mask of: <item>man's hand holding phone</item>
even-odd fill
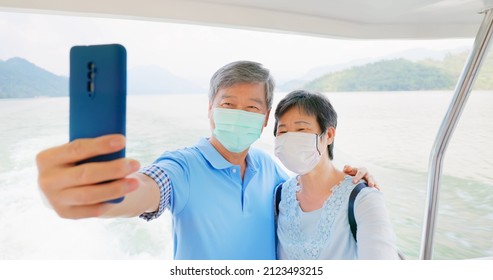
[[[73,219],[104,216],[106,212],[117,205],[105,202],[124,196],[138,188],[139,182],[136,178],[127,177],[139,169],[139,162],[126,158],[121,158],[110,161],[99,162],[77,163],[96,156],[113,153],[122,150],[125,146],[125,136],[113,134],[94,138],[78,139],[68,143],[42,151],[37,155],[36,160],[38,171],[38,182],[42,191],[54,209],[61,217]]]

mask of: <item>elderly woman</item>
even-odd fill
[[[396,240],[381,192],[374,188],[362,188],[354,203],[354,212],[357,223],[357,235],[352,235],[348,215],[348,205],[351,193],[358,184],[352,182],[352,177],[337,169],[332,163],[334,140],[336,134],[337,114],[328,99],[320,94],[303,91],[294,91],[281,100],[275,112],[275,153],[285,167],[298,175],[283,183],[279,211],[277,232],[278,240],[278,259],[398,259]]]

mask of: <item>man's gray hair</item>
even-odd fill
[[[209,98],[209,103],[213,101],[217,93],[220,89],[230,87],[242,83],[264,83],[265,87],[267,108],[271,110],[273,99],[273,93],[275,85],[274,78],[270,75],[270,71],[261,64],[256,62],[246,61],[237,61],[225,65],[215,72],[210,81]]]

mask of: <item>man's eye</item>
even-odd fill
[[[247,111],[252,112],[259,112],[260,110],[258,107],[254,106],[247,106],[246,109]]]

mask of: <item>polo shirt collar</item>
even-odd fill
[[[214,147],[209,141],[209,138],[201,138],[196,146],[209,163],[216,169],[223,169],[232,167],[234,165],[225,159]],[[250,150],[249,151],[246,158],[247,164],[247,168],[251,168],[255,170],[257,167],[255,161],[251,159]]]
[[[209,138],[201,138],[198,143],[197,146],[198,148],[209,163],[216,169],[223,169],[228,168],[233,166],[233,164],[232,164],[226,160],[224,158],[214,147],[209,141]]]

